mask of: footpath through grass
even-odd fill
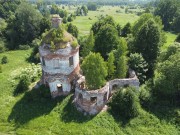
[[[48,89],[43,87],[39,89],[26,92],[17,96],[13,96],[13,92],[18,82],[12,82],[12,77],[19,73],[21,69],[29,65],[26,59],[30,54],[31,50],[28,51],[12,51],[0,54],[0,59],[5,55],[9,58],[9,63],[3,66],[3,73],[0,73],[0,134],[7,134],[30,135],[67,135],[71,134],[76,135],[100,135],[98,134],[107,135],[112,134],[125,135],[129,134],[130,135],[134,134],[135,135],[176,135],[180,134],[179,127],[174,124],[175,120],[179,120],[176,117],[180,115],[174,115],[174,109],[171,110],[172,114],[165,111],[161,108],[155,108],[151,113],[141,110],[141,115],[138,117],[124,123],[117,117],[108,112],[102,112],[95,116],[85,116],[81,113],[77,111],[72,102],[73,100],[73,94],[66,97],[61,97],[54,100],[44,93],[43,91],[48,91]]]

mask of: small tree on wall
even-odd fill
[[[97,89],[105,85],[106,81],[105,79],[107,75],[107,67],[105,62],[101,55],[98,53],[90,53],[84,60],[81,67],[85,76],[86,80],[86,84],[89,90],[90,89]]]

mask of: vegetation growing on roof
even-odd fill
[[[50,48],[52,52],[53,51],[57,49],[62,49],[66,47],[69,41],[73,48],[76,48],[78,45],[77,39],[67,32],[65,31],[63,27],[59,27],[56,29],[54,28],[49,31],[45,32],[43,35],[42,42],[48,44],[50,44]]]

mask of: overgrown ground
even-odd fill
[[[59,98],[53,101],[49,96],[45,96],[42,91],[46,90],[46,88],[41,88],[41,90],[34,90],[21,94],[17,96],[13,96],[13,93],[16,87],[17,81],[12,81],[12,78],[17,74],[19,74],[20,70],[25,67],[29,64],[26,60],[32,50],[28,51],[12,51],[0,54],[0,58],[5,55],[9,58],[9,63],[3,66],[3,73],[0,73],[0,83],[1,81],[0,90],[1,90],[0,97],[0,134],[23,134],[21,135],[30,134],[36,134],[40,135],[49,134],[60,134],[64,135],[69,134],[84,134],[88,135],[93,134],[119,134],[150,135],[154,134],[155,135],[161,134],[162,135],[176,135],[180,134],[180,129],[173,123],[177,123],[179,121],[178,116],[180,116],[178,108],[165,107],[158,106],[154,108],[149,112],[142,109],[139,117],[129,120],[131,121],[122,122],[121,119],[115,116],[108,112],[103,112],[93,117],[89,116],[85,116],[77,111],[76,110],[72,103],[73,96],[72,94],[66,97]]]
[[[169,106],[163,106],[162,104],[158,104],[147,111],[144,109],[141,110],[141,114],[139,117],[132,119],[128,121],[122,122],[121,118],[113,115],[109,112],[103,112],[93,117],[91,116],[85,116],[77,111],[72,102],[73,96],[72,94],[66,97],[62,97],[55,100],[53,100],[46,95],[44,95],[42,91],[48,90],[43,87],[39,90],[34,90],[15,96],[13,94],[15,90],[18,83],[18,80],[13,81],[14,76],[20,73],[21,69],[27,67],[30,63],[26,60],[29,56],[32,50],[24,51],[11,51],[3,53],[0,53],[0,59],[5,55],[8,57],[9,63],[2,66],[3,70],[3,73],[0,73],[0,134],[12,134],[31,135],[38,134],[36,135],[56,134],[61,135],[77,134],[81,135],[82,134],[89,135],[100,134],[104,135],[108,134],[114,134],[145,135],[180,135],[180,108],[174,107],[170,105]],[[122,26],[128,22],[134,23],[133,22],[138,19],[138,16],[132,14],[116,13],[116,7],[110,10],[109,11],[107,6],[105,11],[100,11],[104,9],[101,9],[97,12],[90,11],[89,16],[83,17],[77,17],[73,23],[77,25],[80,31],[80,35],[88,34],[90,28],[92,24],[97,20],[97,16],[103,13],[112,15],[116,21],[120,23]],[[169,33],[167,33],[168,38],[167,43],[164,48],[170,44],[175,39],[176,35]],[[87,19],[89,18],[93,20]]]

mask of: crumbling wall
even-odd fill
[[[140,84],[138,79],[134,78],[131,78],[127,79],[116,79],[109,81],[109,88],[111,92],[114,88],[121,87],[125,87],[132,86],[137,88],[138,90],[139,88],[139,84]]]
[[[86,91],[88,90],[82,90],[78,87],[76,87],[75,92],[75,100],[76,106],[78,110],[87,112],[88,113],[93,115],[96,114],[102,110],[102,109],[105,105],[108,100],[109,96],[109,83],[107,83],[103,88],[96,90]]]
[[[103,88],[97,90],[93,90],[89,91],[85,89],[83,89],[83,82],[85,82],[85,77],[83,76],[78,80],[77,81],[75,92],[75,101],[77,109],[81,111],[85,111],[85,112],[93,115],[96,114],[101,111],[107,102],[112,93],[115,88],[120,87],[125,87],[132,86],[138,89],[140,84],[138,79],[136,76],[134,71],[132,70],[130,70],[129,73],[130,78],[122,79],[115,79],[108,82],[106,84]],[[96,96],[96,101],[94,102],[93,103],[92,99],[95,99]]]

